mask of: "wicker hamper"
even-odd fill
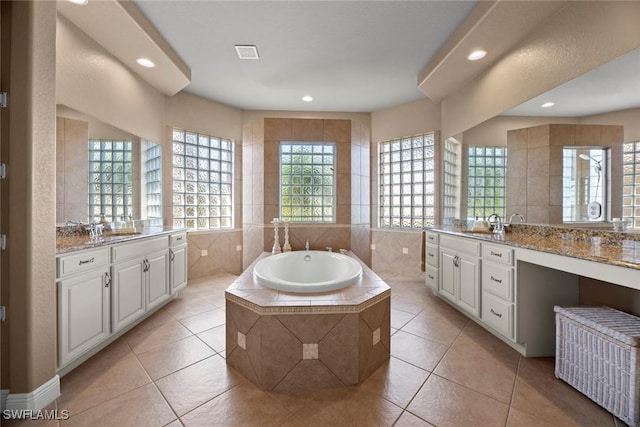
[[[640,337],[640,318],[608,307],[556,307],[556,339],[555,376],[565,381],[610,412],[631,426],[640,426],[640,359],[639,355]]]

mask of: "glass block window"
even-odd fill
[[[162,160],[161,155],[162,151],[162,147],[158,144],[147,141],[142,141],[142,153],[144,190],[143,191],[144,203],[146,211],[146,219],[152,220],[153,225],[162,225]]]
[[[335,207],[336,203],[335,188],[335,143],[313,143],[281,142],[280,147],[280,219],[300,223],[328,223],[335,222]]]
[[[448,219],[458,218],[459,178],[459,148],[460,144],[452,138],[447,138],[444,143],[443,166],[443,218]]]
[[[103,219],[112,222],[132,215],[133,200],[132,153],[132,141],[90,140],[88,144],[89,168],[89,176],[88,217],[90,222],[99,222]]]
[[[233,171],[234,141],[173,128],[173,226],[185,227],[192,229],[227,229],[233,227]]]
[[[468,177],[467,218],[472,219],[477,217],[485,218],[495,213],[504,218],[506,211],[506,183],[507,151],[506,147],[482,147],[476,146],[468,148]]]
[[[380,202],[379,223],[382,228],[420,229],[435,223],[435,142],[434,133],[379,142],[379,162]]]
[[[623,213],[622,211],[623,218],[631,220],[630,228],[640,228],[640,141],[637,142],[625,143],[623,147]]]

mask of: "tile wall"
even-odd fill
[[[611,148],[611,187],[610,208],[612,217],[622,217],[622,149],[624,130],[623,126],[597,125],[548,124],[521,129],[507,131],[507,215],[516,212],[524,214],[528,223],[553,224],[562,224],[562,146],[594,146]]]
[[[203,232],[194,232],[188,233],[188,279],[192,280],[204,277],[225,273],[239,275],[242,271],[242,230],[229,230],[227,231]]]
[[[371,232],[372,238],[372,243],[376,249],[371,251],[372,257],[372,268],[378,275],[384,279],[390,278],[394,276],[402,276],[413,279],[424,280],[424,273],[421,269],[422,255],[422,232],[418,231],[406,231],[377,229]]]
[[[368,164],[370,136],[369,128],[350,120],[328,119],[267,118],[243,125],[243,197],[242,201],[243,247],[243,267],[247,266],[263,251],[271,251],[274,239],[274,233],[271,221],[279,216],[279,145],[281,141],[317,141],[334,142],[337,148],[336,171],[336,224],[292,225],[289,234],[292,250],[301,250],[308,238],[311,249],[324,250],[328,247],[353,250],[364,262],[370,261],[369,240],[369,168]],[[284,237],[281,228],[279,241],[282,245]]]

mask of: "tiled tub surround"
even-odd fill
[[[388,360],[390,353],[390,287],[358,259],[363,268],[362,278],[356,283],[339,291],[309,294],[296,294],[269,289],[258,284],[253,277],[253,264],[225,291],[226,305],[226,340],[227,362],[263,390],[288,390],[322,388],[360,384]],[[265,252],[257,260],[269,255]]]

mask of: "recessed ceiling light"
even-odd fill
[[[543,108],[548,108],[553,106],[556,104],[553,102],[547,102],[543,104],[540,106]]]
[[[235,45],[235,47],[237,54],[240,59],[259,59],[257,48],[255,45]]]
[[[88,2],[88,0],[68,0],[68,1],[77,5],[86,5]]]
[[[477,50],[475,51],[474,51],[467,56],[467,59],[473,61],[478,60],[486,56],[487,52],[483,50]]]
[[[147,58],[138,58],[136,61],[138,64],[142,66],[147,68],[151,68],[155,67],[155,63],[149,59]]]
[[[306,95],[302,97],[302,100],[305,102],[309,102],[313,101],[313,97],[309,95]]]

